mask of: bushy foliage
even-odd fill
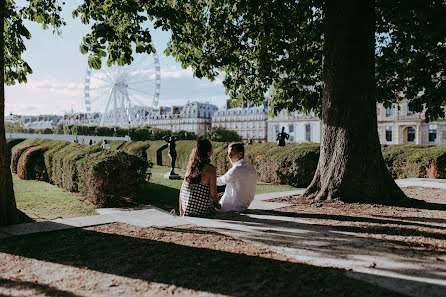
[[[78,190],[97,207],[111,207],[124,205],[136,197],[138,189],[138,185],[146,180],[146,172],[148,163],[139,157],[122,152],[117,152],[106,150],[91,154],[77,162],[78,174]]]
[[[47,148],[39,146],[35,146],[29,148],[20,156],[17,167],[17,174],[20,179],[31,180],[35,180],[48,181],[48,176],[45,164],[43,155]]]
[[[5,122],[5,132],[8,133],[17,133],[36,134],[53,134],[53,130],[49,128],[39,129],[25,128],[20,125],[20,123],[16,122]]]
[[[23,144],[25,145],[20,145],[17,149],[13,150],[11,162],[11,169],[13,173],[17,173],[17,167],[19,160],[21,156],[25,151],[31,147],[35,146],[33,145],[29,145]]]
[[[242,141],[242,139],[240,135],[235,131],[224,127],[211,127],[208,132],[208,137],[211,141],[226,142],[238,142]]]
[[[114,206],[121,205],[136,195],[138,189],[136,185],[146,180],[151,173],[146,170],[151,164],[141,157],[148,146],[148,143],[139,142],[129,143],[121,141],[111,143],[117,148],[105,150],[100,147],[100,143],[91,146],[74,143],[71,144],[65,141],[59,141],[40,139],[28,139],[13,147],[14,155],[23,155],[23,147],[30,148],[40,146],[41,150],[36,150],[40,155],[31,155],[32,158],[23,159],[23,168],[37,168],[32,165],[35,159],[39,160],[39,167],[43,164],[47,180],[67,190],[80,193],[96,206]],[[44,172],[38,167],[35,172]],[[121,145],[122,151],[117,149]],[[134,152],[130,154],[123,151]],[[34,179],[30,173],[29,178]]]
[[[389,170],[394,178],[407,178],[411,177],[430,178],[446,178],[446,146],[422,145],[383,145],[382,148],[383,157]]]
[[[7,139],[7,151],[8,157],[6,158],[10,159],[12,155],[11,154],[12,147],[13,147],[18,144],[24,141],[26,139]]]

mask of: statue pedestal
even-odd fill
[[[175,173],[169,172],[165,174],[164,173],[164,178],[167,179],[182,179],[181,175]]]

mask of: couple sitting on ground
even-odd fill
[[[242,211],[246,210],[254,199],[256,188],[256,172],[254,166],[244,158],[244,147],[242,143],[233,143],[228,146],[228,156],[233,166],[225,175],[217,177],[216,172],[216,168],[210,164],[210,159],[213,153],[212,145],[209,140],[204,139],[196,142],[190,156],[187,171],[181,188],[179,200],[180,216],[205,216],[217,211],[223,212],[232,211]],[[221,198],[216,187],[225,185],[225,190]]]

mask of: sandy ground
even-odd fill
[[[406,195],[413,199],[405,206],[389,206],[376,204],[342,203],[338,202],[326,203],[313,203],[295,196],[286,197],[270,200],[276,202],[284,202],[293,204],[292,206],[276,209],[277,212],[283,212],[290,216],[300,217],[328,226],[335,226],[338,230],[353,231],[362,233],[364,237],[386,240],[394,240],[406,244],[408,248],[415,249],[446,251],[446,189],[415,187],[402,188]]]
[[[279,253],[226,236],[205,228],[188,225],[171,228],[145,228],[118,223],[87,228],[66,230],[9,238],[0,241],[0,296],[219,296],[402,296],[362,281],[349,278],[343,269],[323,268],[299,263]],[[446,190],[410,187],[403,190],[411,197],[417,199],[404,207],[363,204],[321,203],[316,204],[296,197],[287,197],[275,200],[293,204],[275,211],[302,218],[372,238],[397,241],[408,248],[437,252],[446,250],[446,235],[444,231],[446,226]]]

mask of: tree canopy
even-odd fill
[[[213,127],[209,129],[208,134],[208,138],[213,141],[226,142],[238,142],[242,141],[242,139],[238,133],[236,131],[228,129],[224,127]]]
[[[51,27],[54,34],[60,34],[60,27],[66,24],[60,16],[62,9],[57,0],[48,0],[44,1],[34,0],[27,0],[27,5],[20,7],[16,5],[15,1],[11,0],[6,0],[3,10],[3,14],[5,18],[4,23],[4,34],[5,46],[4,50],[5,66],[4,64],[5,77],[4,82],[9,85],[15,84],[16,82],[20,83],[27,82],[26,74],[32,74],[32,70],[29,64],[23,60],[22,55],[26,48],[23,40],[31,38],[31,34],[24,24],[24,20],[40,23],[43,29],[47,29]]]
[[[324,0],[242,1],[227,0],[205,1],[164,0],[153,3],[137,0],[87,1],[74,12],[74,16],[81,16],[83,23],[93,22],[92,32],[84,40],[80,50],[90,53],[90,67],[100,67],[100,58],[108,56],[107,63],[130,63],[133,47],[138,52],[152,53],[151,38],[146,21],[152,20],[155,26],[173,32],[166,53],[175,57],[184,67],[191,66],[196,77],[206,77],[213,79],[221,72],[225,73],[224,86],[233,101],[256,103],[262,102],[269,87],[274,86],[273,99],[269,105],[274,114],[285,108],[306,112],[313,110],[320,113],[322,98],[322,58],[324,14]],[[376,74],[377,100],[387,106],[404,98],[409,99],[411,111],[421,111],[426,107],[426,117],[431,120],[445,116],[446,93],[445,84],[446,43],[444,29],[446,25],[446,3],[441,0],[422,1],[410,0],[375,0],[376,25]]]

